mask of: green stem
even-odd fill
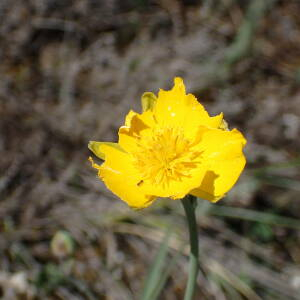
[[[194,295],[196,284],[197,286],[198,264],[198,257],[199,253],[198,246],[198,239],[197,226],[195,214],[195,210],[197,202],[196,201],[196,197],[188,195],[181,200],[184,208],[187,219],[189,231],[190,243],[190,251],[189,266],[188,279],[187,286],[185,292],[184,300],[192,300]]]

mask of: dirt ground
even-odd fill
[[[143,211],[132,211],[112,194],[97,178],[87,159],[91,154],[87,148],[88,140],[116,141],[118,129],[130,108],[140,112],[140,97],[143,92],[171,88],[174,76],[183,76],[189,92],[194,93],[212,115],[223,111],[230,128],[238,127],[249,140],[246,149],[247,167],[235,188],[218,205],[199,200],[198,219],[201,258],[196,299],[300,299],[300,168],[300,2],[295,0],[75,0],[0,0],[0,291],[0,299],[65,299],[136,300],[140,297],[147,273],[169,226],[173,228],[164,268],[165,280],[159,300],[182,300],[187,277],[188,236],[181,202],[162,199]]]

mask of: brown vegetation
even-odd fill
[[[88,140],[116,140],[117,129],[129,109],[139,110],[139,101],[141,93],[170,87],[174,76],[183,76],[190,92],[194,93],[213,115],[222,110],[231,128],[237,127],[244,132],[248,140],[246,155],[248,159],[247,169],[234,190],[216,206],[200,201],[198,216],[201,262],[201,274],[198,281],[197,299],[299,299],[300,289],[300,220],[299,199],[300,99],[300,5],[299,1],[223,0],[208,1],[144,0],[42,0],[1,0],[0,5],[0,294],[4,299],[100,299],[123,300],[138,299],[146,273],[168,226],[173,223],[174,232],[170,241],[169,258],[176,256],[176,262],[170,273],[160,299],[182,299],[186,278],[187,235],[180,201],[160,200],[150,208],[140,212],[134,212],[112,195],[96,177],[87,160],[89,153],[87,146]],[[67,243],[73,241],[76,245],[60,244],[51,252],[50,243],[56,233],[63,230]]]

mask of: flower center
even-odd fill
[[[140,172],[143,179],[139,184],[141,184],[145,181],[150,181],[151,184],[160,184],[163,186],[168,185],[172,181],[180,181],[185,177],[191,176],[191,172],[200,162],[201,152],[194,150],[195,143],[185,138],[182,128],[160,128],[158,129],[154,129],[151,135],[138,138],[138,151],[134,155],[134,163]]]

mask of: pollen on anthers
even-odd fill
[[[139,171],[143,180],[138,184],[141,185],[144,181],[148,181],[154,184],[159,184],[163,186],[168,186],[171,181],[181,181],[183,177],[189,177],[192,169],[195,168],[200,161],[199,159],[200,153],[194,150],[193,148],[195,144],[184,136],[184,132],[181,128],[167,127],[165,128],[154,128],[151,135],[139,137],[137,142],[138,150],[133,156],[135,165]]]

